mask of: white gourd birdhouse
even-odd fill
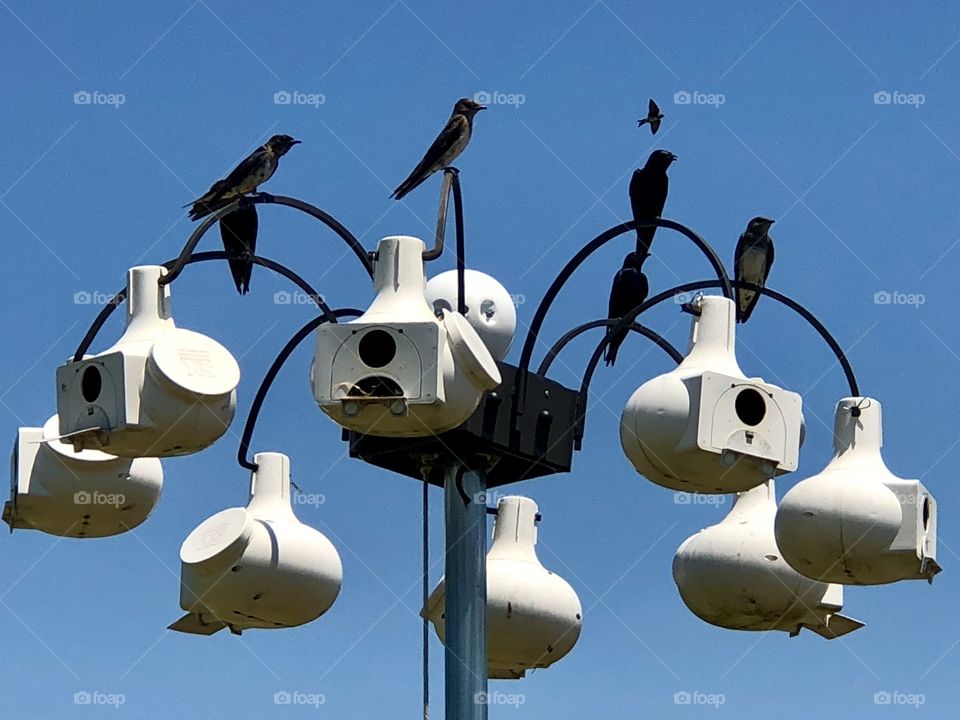
[[[733,301],[720,296],[699,296],[692,304],[697,315],[693,318],[689,353],[676,369],[645,382],[629,399],[622,414],[620,432],[624,452],[637,471],[652,482],[674,490],[704,493],[728,493],[745,491],[797,467],[803,425],[801,396],[754,378],[747,378],[739,368],[735,355],[735,309]]]
[[[94,449],[125,457],[164,457],[191,454],[208,447],[225,433],[234,417],[240,372],[237,362],[225,347],[204,335],[176,327],[170,310],[170,286],[158,284],[166,269],[159,266],[141,266],[128,270],[125,332],[112,348],[93,356],[57,368],[57,400],[62,434],[77,450]]]
[[[891,474],[882,457],[882,410],[879,402],[871,398],[852,397],[842,399],[837,405],[834,428],[834,455],[822,472],[796,484],[783,498],[775,520],[776,539],[785,559],[797,571],[809,577],[830,582],[859,585],[883,584],[909,579],[931,579],[941,569],[936,561],[936,501],[919,480],[906,480]]]
[[[498,386],[502,379],[492,355],[466,318],[454,311],[444,311],[442,319],[436,317],[425,299],[424,242],[414,237],[396,236],[381,239],[376,252],[374,285],[377,294],[369,309],[360,317],[348,323],[327,323],[318,327],[316,353],[311,372],[312,389],[320,409],[345,429],[377,436],[416,437],[426,436],[456,428],[471,416],[484,392]]]
[[[704,529],[686,540],[677,550],[673,563],[673,576],[684,603],[696,615],[710,624],[729,629],[751,631],[783,630],[795,637],[804,627],[830,640],[862,627],[862,623],[839,614],[843,601],[843,586],[811,580],[796,572],[782,559],[774,537],[774,519],[777,507],[773,480],[765,484],[739,494],[730,512],[720,523]]]
[[[224,510],[207,519],[191,532],[181,547],[181,607],[189,613],[169,627],[182,632],[209,635],[227,627],[236,634],[251,628],[271,629],[299,626],[316,619],[331,607],[339,593],[343,574],[341,560],[335,548],[323,534],[299,521],[292,511],[289,459],[280,453],[257,453],[254,460],[259,468],[252,474],[250,498],[247,508],[237,507]]]
[[[526,497],[508,496],[499,500],[492,545],[486,557],[487,591],[487,632],[488,676],[494,679],[520,679],[529,670],[548,667],[569,653],[579,637],[582,620],[582,607],[577,594],[565,580],[543,567],[536,554],[537,529],[536,520],[538,509],[534,501]],[[445,586],[442,578],[422,612],[432,623],[441,641],[445,640]]]

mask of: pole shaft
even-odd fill
[[[486,517],[485,489],[486,481],[484,472],[461,468],[456,462],[446,468],[444,487],[446,530],[445,581],[445,720],[487,720],[486,581],[485,543]]]

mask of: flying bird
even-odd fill
[[[446,125],[437,137],[420,162],[406,179],[396,189],[390,197],[399,201],[434,173],[451,164],[465,149],[471,137],[473,121],[477,112],[487,108],[469,97],[458,100]]]
[[[614,278],[609,299],[608,314],[608,319],[620,319],[645,301],[649,291],[648,280],[641,270],[643,258],[634,252],[625,255],[622,267],[616,274]],[[611,334],[605,355],[605,363],[609,366],[614,365],[619,348],[628,335],[629,330],[625,329]]]
[[[287,135],[274,135],[262,146],[249,155],[225,178],[215,182],[205,194],[190,204],[189,218],[194,222],[228,205],[241,196],[256,191],[259,185],[270,179],[277,169],[280,157],[284,155],[296,144],[302,142]]]
[[[774,260],[774,245],[768,233],[770,227],[775,221],[765,217],[759,216],[750,220],[746,229],[741,235],[736,246],[734,262],[736,280],[764,287]],[[744,324],[749,318],[760,297],[760,293],[755,291],[738,287],[736,291],[737,299],[737,321]]]
[[[668,178],[666,172],[669,167],[678,157],[672,153],[663,149],[652,152],[644,167],[634,171],[629,187],[629,193],[634,220],[638,223],[661,217],[668,191]],[[656,230],[655,226],[637,229],[637,253],[641,263],[648,257]]]
[[[650,124],[651,134],[655,135],[660,127],[662,120],[665,116],[660,112],[660,108],[652,98],[649,100],[648,113],[645,118],[638,120],[638,127],[641,127],[645,124]]]
[[[237,291],[243,296],[250,290],[250,281],[254,264],[250,258],[255,254],[258,226],[258,216],[255,204],[250,204],[235,210],[220,219],[220,232],[224,248],[229,255],[228,262]]]

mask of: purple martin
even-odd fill
[[[638,120],[638,127],[641,127],[645,124],[650,124],[651,134],[655,135],[660,127],[662,119],[665,117],[660,111],[660,109],[653,99],[649,99],[648,114],[645,118]]]
[[[736,280],[764,287],[774,260],[774,245],[767,231],[775,221],[761,216],[751,219],[746,229],[741,235],[736,246],[734,262]],[[737,288],[737,321],[744,324],[749,318],[760,297],[760,293],[747,289]]]
[[[668,190],[668,178],[666,172],[671,163],[677,160],[677,156],[668,151],[660,149],[651,153],[644,167],[634,171],[629,187],[629,193],[634,220],[638,222],[650,220],[661,216],[666,201]],[[657,227],[637,228],[637,253],[641,264],[648,256]]]
[[[257,190],[258,186],[272,177],[278,166],[279,158],[286,154],[294,145],[302,142],[287,135],[275,135],[241,162],[227,177],[214,183],[208,192],[190,204],[191,208],[189,215],[191,220],[196,221],[228,205],[239,197]]]
[[[390,197],[399,201],[434,173],[451,164],[465,149],[471,137],[473,121],[477,112],[487,107],[467,97],[458,100],[447,123],[428,150],[423,158],[407,178],[396,189]]]
[[[643,258],[634,252],[625,255],[622,267],[616,274],[614,278],[609,299],[608,314],[608,319],[620,319],[645,301],[649,291],[648,280],[641,270]],[[605,363],[609,366],[614,365],[620,346],[626,338],[629,331],[625,329],[611,335],[605,354]]]
[[[258,216],[255,204],[250,204],[237,209],[220,219],[220,232],[225,250],[231,256],[228,260],[230,270],[238,292],[243,295],[249,292],[253,265],[251,258],[255,253],[258,228]]]

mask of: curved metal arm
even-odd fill
[[[682,284],[664,291],[649,299],[625,315],[600,342],[589,362],[580,389],[580,396],[585,399],[595,370],[612,334],[627,327],[635,321],[636,317],[657,304],[680,293],[720,287],[720,282],[715,280],[707,280]],[[834,353],[843,370],[852,396],[860,397],[859,387],[852,368],[841,347],[821,322],[808,310],[794,300],[772,289],[734,280],[733,286],[761,293],[777,301],[798,313],[819,333]]]
[[[571,330],[563,336],[550,348],[537,371],[538,375],[545,376],[556,357],[569,342],[590,329],[601,327],[611,327],[619,324],[619,319],[600,319],[580,325]],[[683,355],[667,340],[651,329],[636,323],[631,323],[628,329],[642,335],[651,340],[668,354],[677,363],[682,361]]]
[[[258,468],[257,464],[247,459],[250,441],[262,406],[275,378],[286,361],[299,344],[322,324],[331,321],[327,317],[319,316],[307,322],[284,346],[266,373],[254,398],[245,423],[238,450],[237,459],[240,466],[255,472]],[[353,317],[362,315],[362,311],[348,308],[344,308],[331,311],[334,318],[333,322],[342,317]]]
[[[254,255],[250,259],[253,263],[267,268],[289,279],[293,282],[310,297],[327,318],[335,318],[333,313],[313,287],[296,273],[283,265],[272,260]],[[126,298],[127,290],[123,288],[104,306],[83,338],[74,355],[74,362],[80,362],[99,332],[117,306],[123,303]],[[235,256],[223,251],[207,251],[193,254],[183,263],[182,267],[194,263],[235,258]],[[163,264],[167,268],[182,261],[180,257]]]
[[[694,231],[679,223],[663,218],[641,223],[630,221],[606,230],[588,243],[565,265],[548,289],[536,311],[527,334],[519,362],[519,368],[523,371],[528,370],[534,348],[547,313],[554,300],[568,280],[584,261],[597,250],[611,240],[632,230],[654,226],[675,230],[690,239],[706,256],[718,277],[718,286],[723,288],[723,295],[733,300],[733,289],[722,262],[711,246]]]
[[[264,193],[243,197],[207,217],[192,233],[176,261],[169,265],[170,272],[159,281],[161,285],[169,284],[177,278],[187,264],[201,238],[219,219],[240,207],[268,203],[288,206],[308,214],[325,224],[344,240],[360,261],[369,275],[373,275],[372,264],[369,255],[354,235],[338,221],[327,213],[313,205],[295,198]]]
[[[435,260],[441,256],[444,248],[449,193],[452,186],[454,198],[455,226],[456,236],[457,300],[457,311],[464,316],[467,311],[465,300],[465,242],[462,197],[459,179],[459,170],[453,166],[444,168],[444,177],[441,189],[435,245],[432,249],[424,251],[423,256],[424,261]]]

